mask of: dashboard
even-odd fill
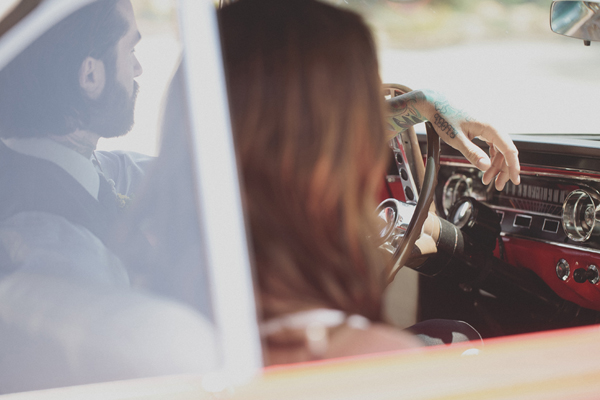
[[[451,208],[464,196],[471,197],[487,205],[497,213],[501,227],[501,240],[494,251],[496,256],[511,265],[533,271],[552,289],[561,297],[587,309],[600,310],[600,194],[600,141],[584,137],[560,136],[514,135],[513,139],[518,149],[521,163],[521,185],[515,185],[509,182],[502,191],[481,184],[482,172],[473,167],[460,153],[446,144],[442,144],[438,180],[435,192],[435,202],[438,215],[451,220]],[[401,191],[403,176],[391,174],[387,176],[388,188],[395,195]],[[418,133],[422,153],[426,153],[426,136]],[[479,145],[486,150],[487,145],[479,140]]]

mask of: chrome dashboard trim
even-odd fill
[[[564,259],[560,259],[557,263],[556,267],[555,268],[557,276],[561,281],[565,281],[569,279],[570,273],[570,266],[568,262]]]
[[[589,271],[591,270],[596,272],[596,274],[595,278],[589,279],[587,280],[591,283],[595,285],[600,281],[600,277],[598,274],[598,268],[596,265],[592,264],[588,266],[587,269]]]
[[[462,162],[444,161],[440,160],[440,165],[450,166],[457,167],[466,167],[474,170],[478,169],[473,165],[469,163],[469,162],[465,160],[467,162]]]
[[[553,242],[543,239],[534,238],[522,235],[515,234],[502,232],[500,234],[501,237],[509,237],[520,239],[529,240],[556,246],[558,247],[581,251],[600,255],[600,249],[594,249],[570,244]]]
[[[502,206],[492,205],[486,203],[487,206],[495,210],[499,210],[504,212],[509,211],[509,212],[522,213],[529,215],[533,215],[552,218],[557,219],[561,219],[561,216],[558,215],[542,213],[534,211],[523,210],[515,208],[506,207]]]
[[[548,167],[529,164],[521,164],[521,175],[537,177],[543,177],[560,179],[580,182],[585,183],[600,183],[600,171],[596,171],[571,168],[557,167]],[[544,239],[532,237],[522,234],[501,232],[500,237],[514,238],[528,240],[555,246],[561,248],[589,253],[595,256],[600,255],[600,249],[584,247],[579,244],[562,243]],[[504,214],[508,212],[519,214],[534,215],[552,219],[561,222],[563,216],[551,214],[494,205],[487,205],[495,210]],[[441,160],[440,165],[448,167],[456,167],[464,170],[479,171],[476,167],[466,161],[462,162],[462,158],[450,156],[445,156],[446,160]],[[527,170],[528,167],[539,169],[551,169],[557,172],[548,172]],[[457,161],[448,161],[448,158],[454,159]],[[560,173],[560,171],[565,171],[565,173]],[[590,176],[584,174],[596,175]]]
[[[516,214],[514,219],[513,222],[513,227],[515,227],[525,229],[530,229],[532,220],[532,216],[523,214]],[[528,222],[527,226],[517,224],[518,217],[528,220]]]
[[[548,233],[557,234],[560,226],[561,225],[561,221],[554,219],[545,218],[544,221],[541,231]],[[550,229],[546,228],[548,222],[557,222],[556,229]]]
[[[505,211],[503,210],[499,210],[493,207],[490,207],[495,210],[497,214],[499,214],[501,218],[500,219],[499,223],[502,224],[505,215]]]
[[[566,179],[587,181],[591,182],[600,183],[600,178],[594,178],[589,176],[581,175],[569,175],[553,173],[548,172],[530,171],[523,171],[522,169],[521,173],[522,175],[535,176],[541,176],[546,177]],[[580,173],[587,173],[599,175],[598,173],[590,171],[585,171],[571,170]]]
[[[524,167],[543,168],[550,168],[548,167],[543,167],[525,164],[521,164],[521,175],[538,176],[585,181],[600,183],[600,172],[557,167],[550,167],[553,169],[558,170],[571,171],[579,173],[584,173],[598,175],[598,178],[582,175],[577,175],[559,174],[551,172],[529,171],[523,169]],[[469,163],[450,161],[440,161],[440,164],[446,166],[468,168],[473,169],[477,169],[476,167]]]

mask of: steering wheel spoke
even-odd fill
[[[392,253],[392,260],[386,272],[388,276],[388,283],[392,282],[399,269],[408,263],[416,242],[419,238],[433,200],[439,166],[440,139],[431,123],[426,123],[427,133],[427,160],[421,192],[415,206],[407,203],[403,203],[393,199],[389,199],[380,204],[377,211],[379,215],[386,223],[386,227],[381,233],[383,241],[382,248]],[[407,219],[411,220],[407,225]]]
[[[413,204],[417,202],[424,176],[425,168],[419,144],[414,128],[412,126],[399,132],[390,142],[390,146],[393,151],[396,164],[406,198],[406,202]],[[413,91],[409,87],[397,84],[383,84],[383,90],[388,106],[392,107],[396,97]]]
[[[391,140],[391,146],[394,153],[394,157],[405,196],[406,203],[412,204],[416,204],[418,200],[420,189],[420,182],[414,171],[418,170],[417,169],[414,164],[415,157],[412,156],[412,149],[410,144],[406,143],[405,137],[410,133],[408,131],[404,131]]]

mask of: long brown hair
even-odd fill
[[[383,106],[375,47],[369,31],[359,15],[312,0],[241,0],[220,11],[220,18],[233,127],[245,194],[264,316],[269,318],[285,312],[314,307],[327,307],[363,315],[373,320],[380,320],[381,297],[384,286],[380,256],[373,242],[375,197],[385,166],[385,138],[383,122]]]

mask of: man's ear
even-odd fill
[[[97,99],[102,94],[106,81],[105,67],[103,61],[90,57],[88,57],[82,62],[79,73],[79,82],[80,86],[90,99]]]

